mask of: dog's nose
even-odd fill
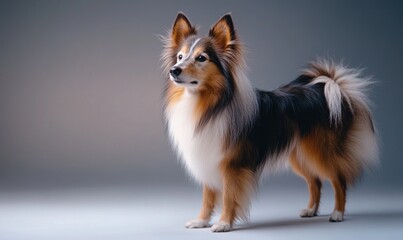
[[[170,74],[174,77],[176,77],[180,75],[182,71],[182,69],[178,67],[174,67],[170,69]]]

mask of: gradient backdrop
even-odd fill
[[[193,186],[172,152],[164,130],[161,109],[161,94],[164,84],[159,61],[162,45],[158,36],[169,30],[178,11],[183,11],[193,23],[201,26],[200,33],[205,34],[210,26],[224,14],[231,12],[241,40],[246,44],[250,79],[256,87],[268,90],[273,89],[294,79],[305,64],[316,57],[331,57],[353,67],[363,67],[366,75],[372,76],[377,82],[371,93],[374,115],[379,131],[382,152],[381,167],[363,178],[359,185],[400,190],[403,180],[402,142],[403,102],[403,6],[402,1],[279,1],[39,1],[8,1],[0,0],[0,188],[6,191],[20,191],[38,189],[59,189],[92,186],[128,186],[134,189],[179,186]],[[283,180],[290,185],[300,185],[300,180],[287,174],[274,178]]]

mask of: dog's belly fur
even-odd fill
[[[206,126],[201,132],[195,133],[196,124],[194,118],[194,113],[196,97],[189,93],[182,95],[180,100],[168,109],[169,114],[168,129],[171,138],[172,138],[174,145],[187,169],[197,182],[207,185],[218,190],[222,189],[222,174],[220,171],[220,163],[224,155],[222,146],[224,133],[224,125],[220,123],[220,119],[217,119]]]

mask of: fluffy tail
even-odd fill
[[[352,113],[356,123],[349,138],[350,144],[352,147],[350,154],[354,155],[353,157],[359,161],[361,166],[371,167],[378,164],[378,148],[375,131],[370,108],[370,102],[367,96],[369,87],[373,82],[368,78],[361,76],[361,70],[348,68],[340,64],[324,60],[319,60],[310,64],[309,68],[304,71],[304,74],[313,77],[313,81],[309,84],[324,83],[324,93],[329,110],[329,122],[337,127],[341,125],[343,116],[342,115],[343,100],[348,106]]]
[[[362,108],[370,114],[370,109],[369,107],[370,103],[368,99],[367,94],[369,87],[373,82],[368,78],[361,77],[361,70],[346,68],[345,66],[324,60],[319,60],[310,64],[310,67],[304,71],[304,74],[313,77],[311,84],[324,83],[324,92],[330,113],[330,122],[337,125],[342,121],[342,103],[343,99],[346,101],[351,111],[354,113],[358,108]]]

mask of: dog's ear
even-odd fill
[[[210,29],[209,34],[209,35],[214,41],[221,49],[225,49],[231,42],[232,41],[236,39],[236,35],[232,19],[230,14],[226,14]]]
[[[180,12],[177,16],[173,26],[171,38],[172,44],[178,47],[182,44],[185,39],[191,35],[193,35],[197,34],[196,27],[192,26],[190,22],[184,14]]]

